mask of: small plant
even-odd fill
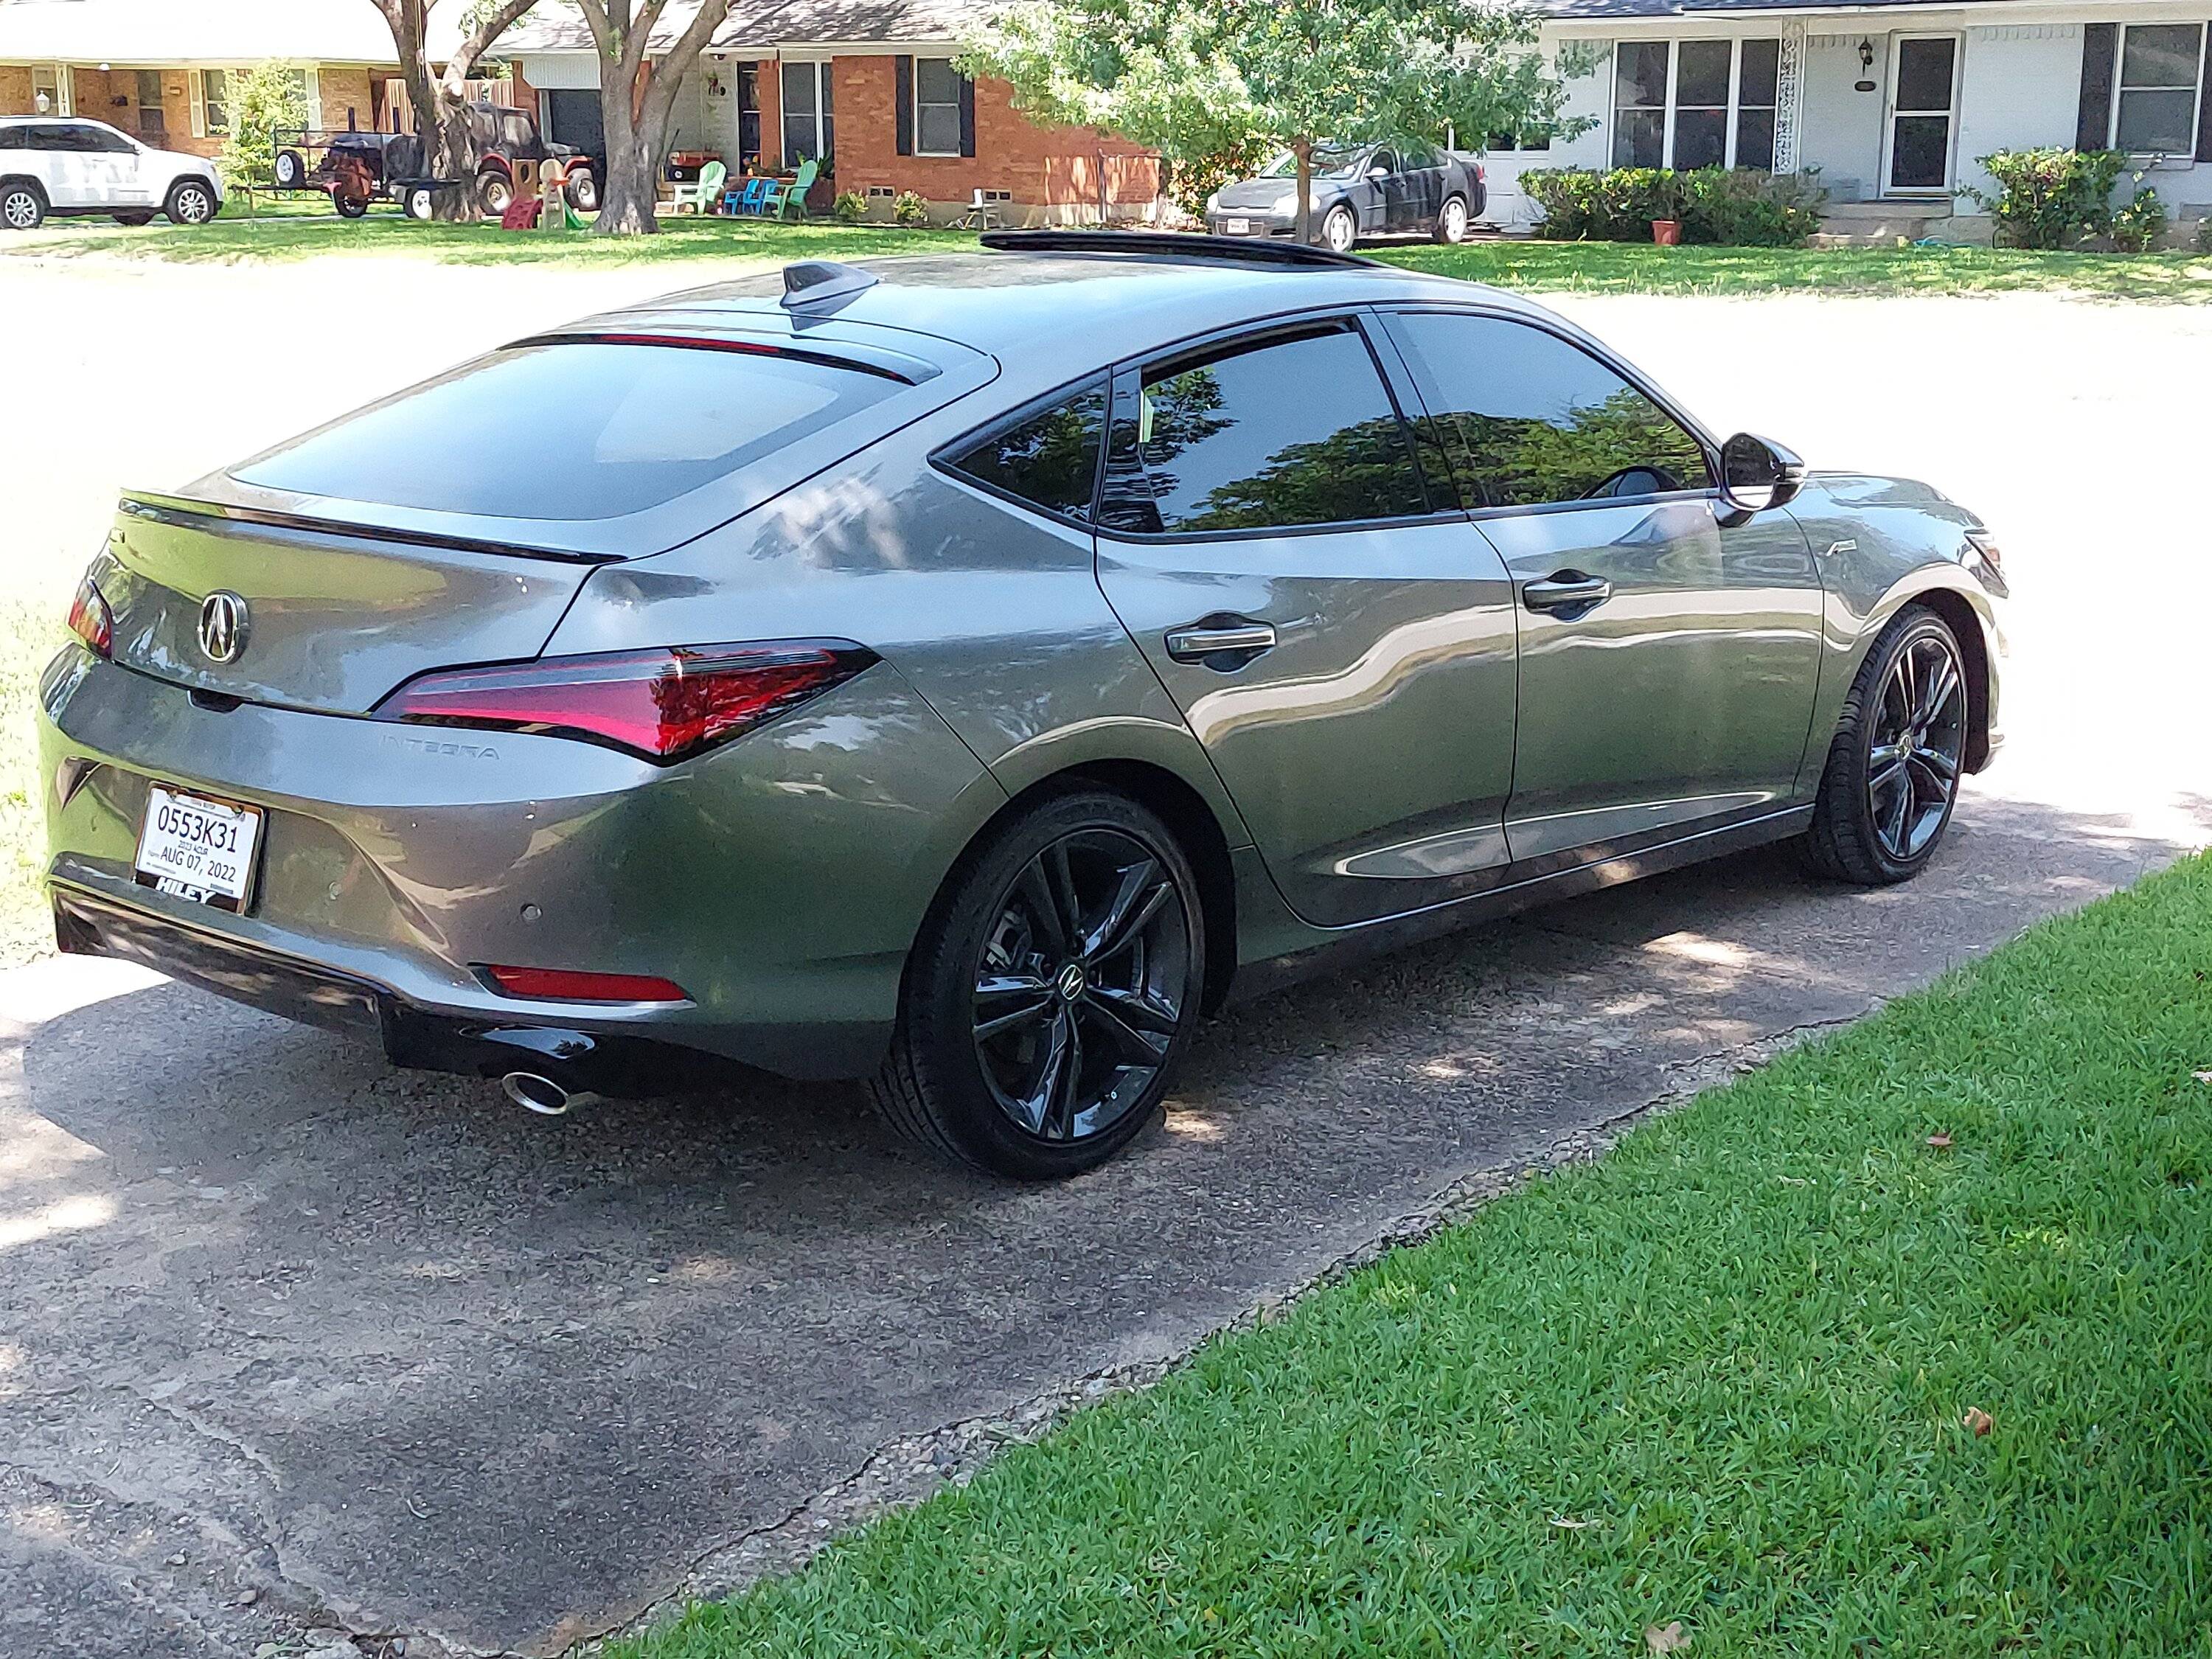
[[[230,127],[217,162],[227,187],[266,185],[273,179],[275,149],[271,135],[276,129],[294,130],[290,142],[297,143],[297,129],[304,128],[308,114],[302,78],[299,71],[269,60],[248,70],[232,74],[228,106]]]
[[[2051,149],[1999,152],[1978,158],[1979,164],[2001,188],[1994,194],[1971,188],[1967,193],[1996,219],[1996,239],[2001,246],[2040,250],[2060,249],[2110,231],[2114,224],[2110,199],[2126,158],[2113,151]]]
[[[2194,241],[2196,251],[2212,255],[2212,213],[2208,213],[2197,221],[2197,228]]]
[[[2169,220],[2164,204],[2153,188],[2142,185],[2133,198],[2112,213],[2111,233],[2115,247],[2121,252],[2144,253],[2155,250],[2165,237]]]
[[[847,190],[837,194],[833,203],[833,214],[841,222],[856,225],[865,218],[868,206],[866,197],[858,190]]]
[[[929,211],[927,202],[915,191],[907,191],[900,193],[893,203],[893,218],[898,225],[911,228],[921,227],[928,223]]]

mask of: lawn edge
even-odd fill
[[[947,1488],[966,1486],[1006,1452],[1044,1440],[1087,1408],[1154,1387],[1186,1367],[1214,1340],[1277,1322],[1312,1295],[1348,1279],[1395,1252],[1425,1244],[1500,1199],[1574,1168],[1599,1161],[1630,1134],[1790,1053],[1877,1015],[1895,999],[1874,995],[1856,1012],[1790,1026],[1680,1062],[1674,1085],[1643,1103],[1559,1137],[1527,1153],[1457,1176],[1304,1278],[1189,1339],[1172,1353],[1113,1363],[993,1410],[894,1437],[874,1447],[855,1468],[769,1521],[691,1555],[681,1582],[565,1650],[573,1659],[591,1659],[611,1643],[643,1636],[697,1605],[734,1597],[769,1579],[797,1573],[827,1549],[890,1515],[917,1507]],[[1984,951],[1905,994],[1919,994],[1987,959]]]

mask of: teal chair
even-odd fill
[[[731,216],[750,216],[758,214],[760,203],[765,194],[769,182],[765,178],[755,177],[745,181],[741,186],[729,190],[724,197],[723,212]]]
[[[772,211],[779,220],[788,219],[794,206],[801,221],[808,217],[805,198],[819,175],[819,162],[809,158],[801,165],[794,179],[787,184],[771,179],[757,211],[765,217]]]

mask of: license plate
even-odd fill
[[[243,912],[249,896],[264,814],[260,808],[228,804],[156,785],[150,787],[135,866],[137,882],[156,890],[234,913]]]
[[[1232,217],[1224,221],[1224,233],[1234,235],[1250,234],[1251,222],[1248,218]]]

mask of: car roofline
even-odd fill
[[[978,239],[982,247],[994,252],[1153,254],[1189,259],[1219,260],[1282,266],[1382,270],[1395,269],[1372,259],[1316,246],[1199,234],[1078,228],[984,231]]]

